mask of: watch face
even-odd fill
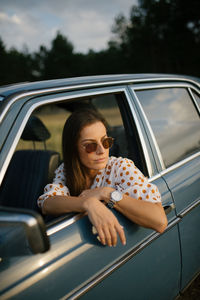
[[[113,200],[117,202],[118,201],[122,200],[122,195],[119,191],[115,191],[113,192],[112,192],[111,196]]]

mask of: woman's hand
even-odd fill
[[[103,245],[114,246],[116,246],[117,242],[117,234],[118,234],[123,245],[127,244],[126,243],[126,240],[123,228],[119,223],[117,219],[111,211],[103,204],[98,200],[94,198],[87,198],[87,200],[85,200],[84,206],[86,211],[87,211],[89,219],[96,229],[100,240]]]
[[[106,204],[109,201],[111,192],[114,191],[114,188],[106,187],[99,187],[101,188],[89,189],[85,190],[79,195],[80,197],[89,198],[94,198],[100,201],[104,201]]]

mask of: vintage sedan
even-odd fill
[[[200,240],[199,236],[200,218],[200,79],[187,76],[157,74],[135,74],[131,75],[99,76],[65,79],[12,85],[0,88],[0,185],[0,299],[7,299],[137,299],[173,299],[179,295],[200,272]],[[129,157],[149,180],[158,186],[168,221],[168,228],[161,234],[133,223],[114,210],[114,213],[124,228],[127,240],[126,247],[119,242],[116,247],[108,247],[100,244],[89,220],[87,215],[71,213],[56,217],[42,216],[37,207],[37,197],[43,193],[43,187],[53,179],[55,170],[62,161],[61,140],[63,126],[66,119],[72,112],[82,106],[93,107],[103,114],[109,126],[109,134],[116,139],[109,155]]]

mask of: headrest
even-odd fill
[[[23,140],[30,141],[38,141],[43,142],[50,138],[50,134],[48,130],[40,119],[35,116],[31,116],[28,121],[23,132],[21,137]]]

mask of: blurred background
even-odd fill
[[[200,0],[103,0],[99,1],[89,0],[37,0],[33,1],[29,0],[0,0],[0,85],[18,82],[79,76],[121,73],[173,73],[200,76]]]

